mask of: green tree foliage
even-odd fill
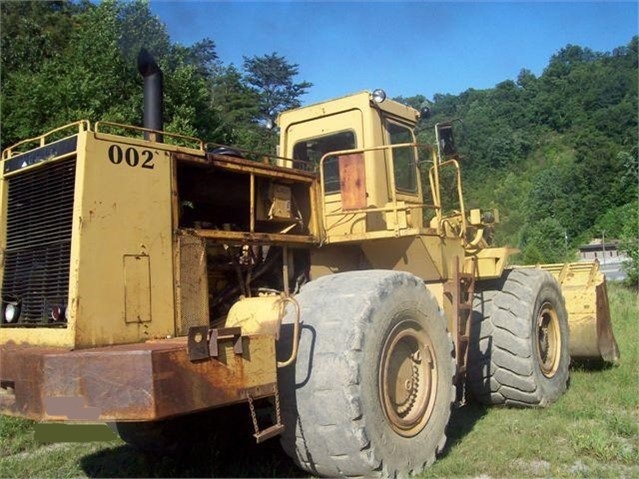
[[[523,68],[515,81],[506,80],[487,90],[470,89],[458,95],[436,94],[430,104],[432,116],[417,127],[418,142],[434,143],[433,124],[456,119],[456,140],[460,154],[467,207],[499,208],[502,218],[495,237],[498,244],[520,247],[522,262],[559,261],[572,256],[577,246],[606,229],[606,237],[622,239],[636,272],[638,142],[638,36],[625,45],[604,53],[569,44],[551,57],[541,76]],[[171,42],[164,24],[150,12],[148,1],[105,0],[101,2],[60,0],[44,2],[0,2],[0,70],[2,113],[2,147],[78,119],[102,120],[141,125],[142,81],[136,69],[136,57],[142,45],[154,55],[165,74],[165,130],[260,151],[271,151],[276,141],[276,132],[263,127],[274,122],[281,111],[299,106],[311,83],[297,80],[300,68],[276,53],[245,58],[241,69],[220,63],[214,40],[206,38],[188,47]],[[420,110],[427,102],[422,94],[398,99]]]
[[[35,136],[46,130],[80,119],[104,120],[137,125],[141,124],[142,89],[136,59],[143,45],[155,56],[165,74],[165,130],[214,139],[220,121],[217,111],[212,108],[211,83],[220,68],[214,42],[208,38],[187,47],[171,43],[164,24],[152,14],[146,1],[127,2],[114,0],[107,0],[99,4],[62,2],[2,2],[2,147],[22,139]],[[27,47],[32,44],[37,46],[32,50]]]
[[[44,61],[55,56],[67,46],[69,40],[68,33],[74,26],[74,16],[86,8],[86,3],[75,4],[68,0],[59,1],[37,2],[32,1],[10,2],[4,1],[0,3],[0,56],[2,68],[0,72],[0,79],[5,80],[6,75],[21,69],[28,70],[38,70]]]
[[[244,57],[245,80],[259,96],[259,111],[265,121],[270,121],[274,124],[279,113],[286,110],[301,106],[300,98],[313,84],[306,81],[295,83],[294,78],[299,74],[299,65],[290,63],[282,56],[273,53],[261,56]]]
[[[628,203],[637,207],[637,54],[638,36],[625,47],[616,48],[612,53],[600,53],[570,44],[552,56],[547,67],[539,78],[524,68],[515,82],[505,81],[488,90],[469,90],[458,95],[434,95],[433,116],[419,132],[420,140],[430,139],[434,123],[460,117],[463,121],[456,131],[458,148],[461,154],[466,200],[471,207],[498,207],[503,218],[496,237],[499,244],[509,244],[522,249],[521,260],[527,262],[553,261],[572,257],[577,246],[596,235],[599,224],[609,224]],[[624,222],[611,230],[619,235]]]
[[[620,251],[626,255],[628,259],[623,263],[623,268],[627,275],[626,280],[627,284],[635,288],[639,288],[639,213],[636,208],[636,203],[635,208],[627,218],[620,235],[621,240]]]
[[[305,81],[296,83],[295,78],[299,72],[299,65],[290,63],[283,57],[275,53],[260,56],[244,57],[243,67],[244,71],[243,80],[257,100],[257,115],[253,119],[253,124],[242,128],[240,139],[248,148],[264,151],[273,151],[278,141],[277,132],[274,128],[279,113],[286,110],[301,106],[300,98],[313,84]]]
[[[212,82],[212,96],[213,108],[218,114],[221,120],[219,125],[214,133],[219,143],[228,144],[238,144],[248,148],[257,143],[257,132],[258,128],[254,120],[259,117],[259,97],[256,91],[243,82],[242,74],[235,66],[231,65],[222,69]]]
[[[171,42],[164,24],[150,12],[148,1],[107,0],[100,2],[60,0],[47,2],[18,1],[0,3],[2,27],[0,31],[2,98],[2,147],[79,119],[103,120],[136,125],[141,123],[142,81],[137,71],[137,55],[142,47],[150,51],[164,72],[165,99],[164,130],[200,137],[212,142],[237,144],[244,147],[267,151],[276,143],[274,133],[263,128],[266,120],[274,121],[281,110],[300,106],[300,98],[312,85],[308,82],[294,82],[299,68],[275,53],[261,57],[245,58],[244,71],[220,64],[214,40],[205,38],[188,47]]]
[[[522,256],[524,263],[528,264],[547,263],[554,263],[563,262],[569,259],[567,247],[567,241],[566,232],[559,221],[553,218],[544,218],[533,224],[526,225],[521,229],[519,243],[522,250]]]
[[[593,235],[604,235],[610,238],[614,238],[621,239],[624,235],[625,230],[627,230],[628,226],[638,214],[638,206],[636,202],[630,202],[625,205],[609,209],[606,213],[599,217],[593,229]]]

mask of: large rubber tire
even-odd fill
[[[280,393],[285,430],[281,441],[285,450],[301,468],[313,474],[325,476],[404,476],[430,465],[445,445],[445,432],[455,394],[453,383],[454,365],[452,342],[437,302],[420,279],[408,273],[371,270],[342,273],[323,277],[305,285],[295,298],[300,306],[302,323],[297,360],[291,366],[280,369]],[[290,331],[284,326],[278,347],[283,357],[290,353]],[[295,311],[289,306],[284,323],[289,327]]]
[[[530,268],[517,268],[506,271],[502,279],[479,292],[474,299],[468,360],[467,383],[474,397],[484,404],[496,404],[525,407],[548,406],[557,400],[566,390],[569,377],[568,327],[566,310],[560,287],[555,279],[546,271]]]

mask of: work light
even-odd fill
[[[372,98],[375,103],[380,103],[384,102],[387,96],[386,95],[385,91],[381,89],[375,89],[372,94]]]

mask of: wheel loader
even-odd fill
[[[435,146],[417,144],[413,130],[424,113],[386,98],[384,91],[363,92],[281,113],[279,119],[280,141],[277,155],[252,152],[162,131],[162,73],[151,56],[142,51],[138,61],[144,80],[144,127],[81,120],[3,150],[0,181],[0,263],[2,304],[0,314],[0,410],[3,414],[45,421],[109,423],[129,444],[142,449],[156,447],[168,421],[195,413],[241,405],[249,416],[257,443],[279,436],[284,449],[303,470],[321,476],[395,476],[418,472],[433,462],[444,446],[452,406],[473,398],[487,404],[540,408],[551,404],[566,391],[571,357],[614,362],[620,358],[610,322],[605,279],[595,262],[508,268],[508,258],[515,250],[490,244],[499,212],[466,208],[452,123],[437,124]]]

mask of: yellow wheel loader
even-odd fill
[[[620,358],[611,328],[604,278],[596,263],[507,268],[509,248],[491,246],[492,231],[499,219],[495,211],[466,210],[451,124],[438,124],[436,146],[417,145],[413,131],[421,112],[387,99],[382,91],[359,93],[286,112],[279,117],[280,141],[278,156],[240,150],[162,131],[162,73],[149,55],[141,54],[138,65],[145,81],[145,127],[79,121],[5,149],[0,165],[0,413],[42,421],[109,422],[129,444],[146,449],[171,445],[171,420],[197,412],[244,404],[258,443],[278,435],[285,450],[300,467],[313,474],[332,476],[393,476],[423,470],[444,447],[451,406],[471,395],[483,403],[533,407],[551,405],[567,388],[570,356],[615,362]],[[266,407],[271,411],[267,423],[257,409]],[[442,188],[442,179],[452,180],[451,188]]]

